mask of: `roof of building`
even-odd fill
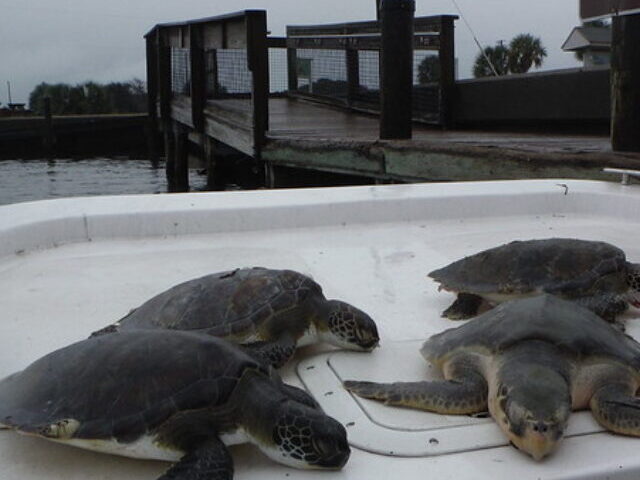
[[[572,51],[581,50],[589,48],[594,49],[609,49],[611,46],[611,28],[606,27],[582,26],[574,28],[562,46],[563,51]]]

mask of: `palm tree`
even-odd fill
[[[534,64],[536,68],[541,66],[545,57],[547,56],[547,50],[543,47],[541,39],[530,34],[520,34],[512,39],[509,45],[508,64],[509,71],[512,73],[527,73]]]
[[[484,52],[478,54],[475,60],[473,70],[474,77],[481,77],[494,76],[496,72],[499,75],[506,75],[509,71],[508,65],[509,55],[509,51],[502,43],[498,43],[495,47],[485,47]]]

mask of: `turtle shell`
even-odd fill
[[[557,347],[571,358],[584,358],[590,356],[603,356],[615,358],[640,369],[640,344],[605,321],[589,310],[576,304],[551,295],[544,294],[539,296],[509,301],[501,304],[460,327],[447,330],[433,336],[424,343],[420,351],[427,361],[437,364],[445,360],[449,354],[466,350],[484,355],[498,354],[516,344],[529,341],[538,341],[547,342]]]
[[[624,252],[618,248],[605,242],[588,241],[575,239],[554,238],[541,240],[516,241],[471,255],[428,274],[444,288],[451,291],[474,293],[480,295],[485,294],[522,295],[545,292],[557,294],[568,298],[592,295],[599,292],[622,292],[626,290],[626,279],[627,265]]]
[[[304,308],[308,299],[312,297],[323,297],[321,287],[310,278],[297,272],[289,270],[276,270],[256,267],[211,274],[179,284],[153,297],[118,322],[120,331],[129,329],[150,328],[157,328],[183,330],[201,330],[206,329],[209,334],[221,337],[249,335],[261,324],[280,312],[297,308]]]
[[[125,443],[132,442],[146,434],[154,432],[178,413],[188,410],[192,412],[207,406],[207,411],[224,406],[244,373],[250,368],[268,376],[272,373],[236,348],[217,338],[185,332],[170,332],[159,330],[116,333],[88,339],[53,352],[36,361],[25,369],[0,381],[0,423],[22,432],[60,440],[61,435],[54,430],[71,426],[73,430],[61,438],[88,439],[113,439]],[[224,424],[232,419],[223,416],[218,420]]]

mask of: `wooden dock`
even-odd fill
[[[605,167],[640,169],[640,154],[612,152],[609,136],[548,134],[555,126],[572,125],[575,132],[609,125],[610,103],[607,72],[561,72],[550,75],[520,76],[472,85],[454,80],[454,23],[456,16],[412,17],[412,0],[383,2],[388,11],[382,11],[380,21],[328,25],[287,27],[287,37],[268,37],[266,27],[266,12],[253,10],[187,22],[158,25],[146,34],[150,130],[163,132],[169,182],[171,191],[187,191],[187,156],[194,148],[203,154],[213,184],[217,163],[224,161],[216,152],[222,143],[254,159],[254,165],[263,171],[265,187],[292,186],[278,178],[283,170],[326,172],[377,182],[449,181],[528,178],[573,178],[612,179],[601,171]],[[519,95],[522,109],[497,105],[484,125],[478,102],[490,95],[502,94]],[[414,33],[404,44],[384,42],[385,22],[404,22]],[[426,81],[413,73],[429,54],[436,56],[440,77]],[[407,78],[412,88],[398,88],[394,76],[400,58],[414,60]],[[498,125],[545,126],[547,133],[503,133],[487,129]],[[527,92],[553,90],[552,105],[527,96]],[[572,84],[584,84],[594,88],[568,90]],[[473,130],[466,129],[462,121],[475,125]],[[521,110],[527,111],[525,119],[517,117]],[[157,145],[151,152],[152,159],[160,149]]]

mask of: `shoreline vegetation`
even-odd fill
[[[135,78],[126,82],[113,82],[105,84],[89,81],[74,85],[63,83],[51,84],[44,82],[36,86],[29,96],[29,108],[32,113],[38,115],[44,115],[44,98],[49,96],[51,104],[51,114],[56,115],[83,114],[141,113],[147,113],[147,95],[146,84],[142,80]]]

